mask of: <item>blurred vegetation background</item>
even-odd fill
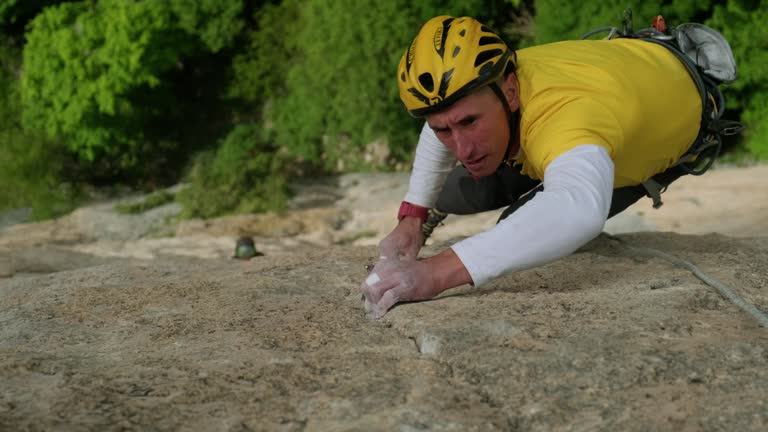
[[[768,15],[768,2],[739,0],[700,2],[693,0],[596,1],[556,0],[459,0],[446,7],[442,1],[306,0],[259,1],[253,0],[0,0],[0,210],[32,207],[34,220],[61,215],[93,197],[95,190],[118,186],[148,192],[181,182],[189,184],[177,196],[186,217],[210,217],[230,213],[281,210],[287,203],[290,180],[303,176],[357,171],[408,168],[421,123],[409,117],[399,101],[394,75],[400,56],[422,23],[436,14],[471,15],[504,32],[515,48],[577,37],[593,28],[620,24],[624,8],[633,8],[636,28],[643,27],[661,12],[670,25],[698,21],[721,31],[732,44],[741,77],[725,89],[730,118],[743,120],[750,128],[728,147],[748,159],[768,159]]]

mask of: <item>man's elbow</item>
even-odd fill
[[[601,234],[605,225],[606,221],[605,216],[599,215],[596,217],[591,219],[591,221],[588,225],[587,229],[590,234],[590,239],[596,237]]]
[[[598,236],[603,230],[607,219],[607,215],[599,209],[593,209],[593,210],[580,213],[581,216],[574,221],[576,227],[575,231],[580,233],[584,242],[588,241]]]

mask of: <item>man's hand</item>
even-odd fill
[[[391,233],[384,238],[379,244],[379,248],[381,257],[387,259],[391,258],[398,259],[401,257],[408,259],[415,260],[424,242],[424,238],[421,229],[421,219],[414,217],[404,217],[398,224]]]
[[[381,317],[398,302],[405,301],[424,300],[432,298],[449,288],[472,282],[471,277],[461,261],[452,249],[447,249],[438,255],[422,260],[390,258],[383,258],[376,264],[360,288],[365,300],[365,309],[376,319]]]
[[[431,298],[441,292],[436,286],[431,266],[428,261],[407,259],[401,260],[397,258],[386,258],[380,260],[375,266],[361,287],[365,300],[366,311],[370,312],[375,319],[381,318],[392,306],[401,301],[423,300]]]

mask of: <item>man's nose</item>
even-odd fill
[[[459,131],[455,131],[453,137],[456,147],[456,155],[458,159],[463,161],[468,159],[471,155],[473,146],[471,144],[471,140],[466,135]]]

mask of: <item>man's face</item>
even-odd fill
[[[509,141],[510,130],[505,108],[492,89],[487,86],[470,94],[443,111],[426,116],[427,123],[435,132],[438,138],[464,165],[471,174],[480,177],[493,174],[503,160]],[[502,87],[507,98],[513,100],[510,106],[514,112],[517,108],[517,80],[506,79]],[[514,89],[510,90],[509,81],[514,81]]]

